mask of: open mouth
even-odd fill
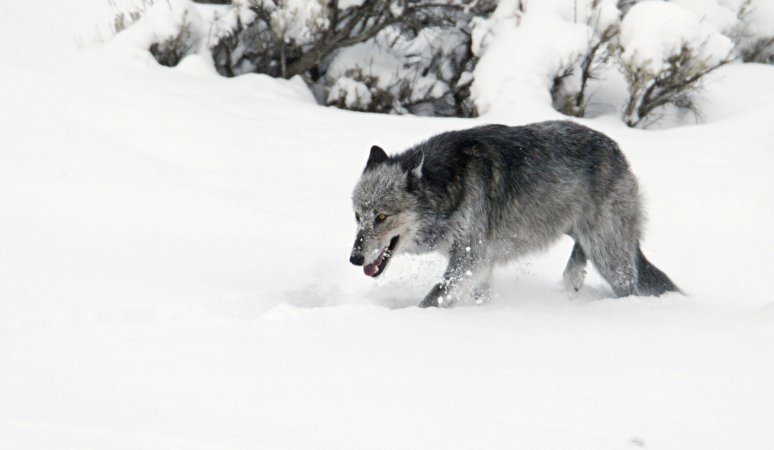
[[[377,277],[383,272],[386,267],[398,244],[399,236],[396,236],[391,239],[389,244],[386,248],[382,250],[378,257],[370,264],[364,266],[363,269],[365,274],[372,277]]]

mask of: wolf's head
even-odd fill
[[[364,274],[375,277],[383,273],[392,255],[397,251],[405,248],[405,243],[410,243],[416,230],[417,208],[417,201],[410,191],[421,177],[423,159],[421,154],[417,153],[401,161],[389,158],[379,146],[373,146],[365,169],[353,192],[353,207],[358,226],[357,236],[350,258],[352,264],[364,266]]]

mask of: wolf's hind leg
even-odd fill
[[[619,177],[606,191],[604,200],[600,203],[593,218],[593,223],[583,227],[578,239],[584,250],[599,272],[612,288],[617,298],[636,294],[638,278],[637,267],[637,252],[640,235],[641,213],[636,181],[629,171]]]
[[[583,285],[585,279],[587,259],[586,254],[578,242],[575,242],[569,259],[563,273],[563,283],[566,290],[573,292],[579,291]]]
[[[636,294],[637,279],[636,256],[636,242],[632,243],[627,240],[618,239],[614,232],[610,234],[598,234],[592,237],[590,243],[584,246],[590,252],[590,258],[601,275],[611,286],[616,297],[623,297]]]

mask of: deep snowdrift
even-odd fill
[[[108,22],[105,2],[93,0],[76,5],[11,2],[0,16],[1,58],[0,252],[0,448],[65,448],[364,448],[761,449],[774,447],[771,425],[774,384],[774,311],[771,256],[774,95],[774,66],[736,65],[722,69],[702,100],[707,123],[656,131],[630,130],[613,114],[582,122],[615,137],[628,157],[648,199],[649,230],[643,250],[690,295],[610,300],[610,290],[593,272],[579,295],[567,295],[560,288],[561,271],[570,249],[569,241],[495,272],[495,301],[484,306],[429,311],[412,308],[444,267],[438,257],[399,257],[376,284],[346,262],[355,231],[348,195],[373,143],[396,152],[436,132],[490,122],[516,124],[558,117],[541,93],[505,95],[490,114],[474,121],[358,114],[317,106],[302,84],[252,75],[224,80],[194,56],[175,69],[160,68],[148,55],[120,45],[95,46],[88,42],[95,24]]]

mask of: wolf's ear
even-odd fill
[[[423,174],[424,156],[424,152],[416,152],[408,158],[400,163],[403,171],[406,184],[406,190],[411,193],[415,191],[420,184]]]
[[[420,153],[421,156],[416,166],[412,169],[411,173],[414,177],[419,178],[423,177],[422,176],[423,172],[422,172],[425,159],[424,153]]]
[[[388,157],[386,153],[381,147],[375,145],[371,147],[369,158],[366,165],[366,169],[369,169],[375,166],[388,160]]]
[[[404,172],[414,178],[418,179],[422,177],[422,172],[424,161],[424,152],[418,152],[413,155],[403,162],[401,166]]]

